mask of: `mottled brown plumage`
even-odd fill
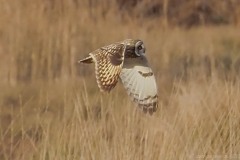
[[[101,91],[108,91],[108,92],[113,88],[115,87],[118,81],[120,72],[121,72],[121,67],[122,69],[124,55],[123,55],[125,48],[126,47],[122,44],[120,44],[116,43],[108,46],[103,47],[92,52],[90,55],[95,63],[95,69],[97,82],[99,87]]]
[[[132,100],[137,103],[142,110],[151,114],[156,111],[158,104],[157,88],[155,78],[153,73],[151,69],[148,64],[147,60],[145,56],[145,49],[142,41],[140,40],[127,39],[123,41],[114,43],[110,45],[102,47],[90,53],[88,57],[78,61],[84,63],[95,63],[95,70],[97,82],[99,87],[101,91],[109,91],[115,87],[120,77],[124,86]]]

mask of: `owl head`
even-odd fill
[[[135,58],[140,57],[145,54],[145,50],[146,50],[142,41],[140,40],[127,39],[123,41],[122,44],[126,45],[125,58]]]

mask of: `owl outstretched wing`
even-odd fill
[[[156,110],[158,106],[158,99],[156,82],[155,77],[153,73],[151,68],[149,66],[146,58],[143,54],[142,56],[135,58],[129,58],[124,60],[123,68],[120,74],[120,77],[124,86],[127,91],[129,96],[131,97],[133,101],[137,103],[140,108],[145,112],[149,112],[151,114],[156,111]]]
[[[115,87],[118,81],[120,72],[121,72],[123,64],[124,56],[124,54],[126,47],[124,44],[119,43],[115,43],[104,47],[102,47],[94,51],[89,54],[95,64],[95,72],[98,85],[101,91],[108,91],[108,92]]]

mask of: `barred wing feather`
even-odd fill
[[[140,57],[135,59],[131,59],[131,61],[125,60],[122,71],[121,70],[120,77],[124,86],[132,100],[137,103],[140,108],[145,112],[149,112],[151,114],[156,111],[158,103],[158,99],[156,82],[155,77],[153,73],[151,68],[148,65],[147,60],[145,56]]]
[[[117,43],[111,45],[103,47],[89,54],[92,58],[95,63],[95,69],[97,82],[99,87],[101,91],[109,91],[116,86],[117,83],[119,78],[119,75],[121,71],[123,64],[125,48],[126,48],[125,45]]]

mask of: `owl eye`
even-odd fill
[[[141,44],[139,47],[138,45],[138,50],[141,50],[143,48]]]
[[[138,41],[135,46],[135,54],[138,56],[140,56],[144,54],[145,52],[145,48],[142,41]]]

